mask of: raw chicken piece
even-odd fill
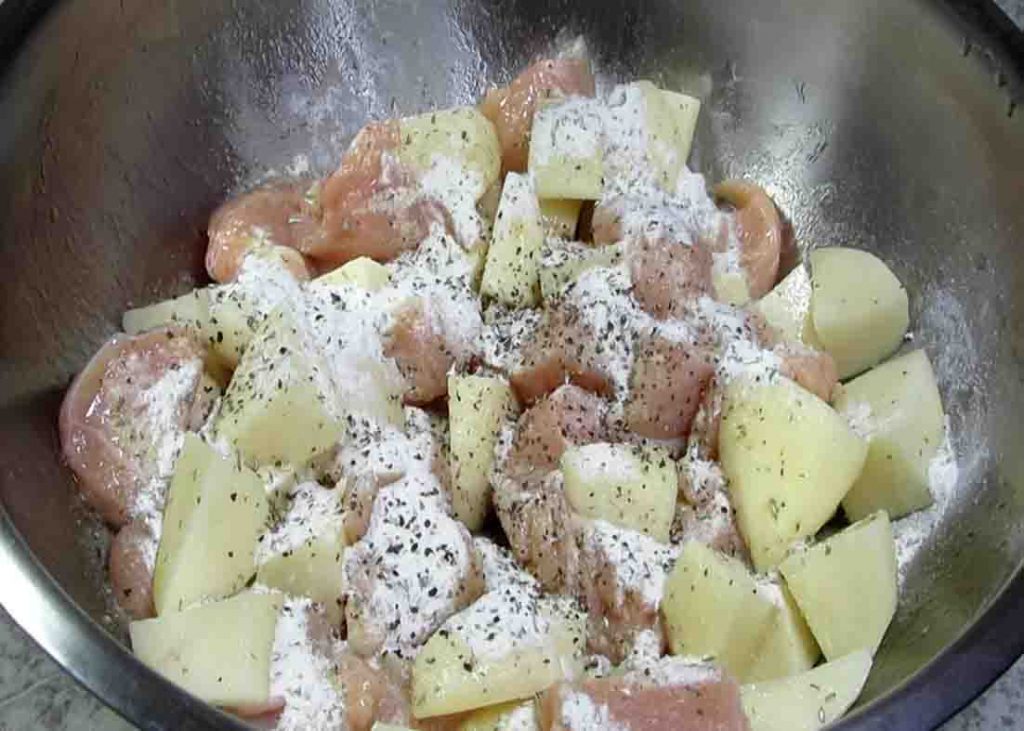
[[[704,392],[714,373],[714,369],[706,355],[700,350],[670,341],[656,334],[648,334],[637,341],[628,402],[624,406],[627,427],[641,436],[659,439],[686,437],[702,400]]]
[[[599,337],[571,301],[565,300],[545,312],[544,320],[530,341],[525,345],[522,359],[518,366],[510,375],[510,382],[519,399],[529,405],[568,382],[595,393],[607,395],[612,391],[607,354]]]
[[[401,309],[395,316],[394,323],[386,336],[384,347],[384,355],[393,357],[408,386],[403,398],[407,404],[426,405],[447,394],[447,374],[457,360],[455,347],[447,342],[440,324],[432,317],[427,303],[423,300],[417,300]]]
[[[734,207],[733,221],[739,241],[740,263],[746,274],[749,295],[753,299],[757,299],[768,293],[777,281],[783,237],[781,217],[772,200],[763,189],[755,184],[741,180],[727,180],[715,186],[713,192],[716,197]]]
[[[64,458],[76,475],[85,500],[112,526],[122,526],[135,516],[137,497],[153,480],[168,479],[185,429],[198,429],[209,407],[211,394],[203,388],[203,349],[191,336],[172,330],[159,330],[132,337],[118,334],[106,343],[76,378],[65,396],[60,414],[59,427]]]
[[[834,359],[827,353],[796,343],[787,343],[774,348],[782,361],[781,373],[795,381],[804,388],[827,402],[831,402],[833,393],[839,382],[837,369]]]
[[[135,520],[122,527],[114,537],[110,547],[108,565],[111,584],[116,601],[134,620],[145,619],[155,616],[155,609],[153,601],[153,574],[156,548],[158,541],[147,524],[140,520]]]
[[[645,669],[632,671],[623,676],[582,681],[574,684],[562,683],[546,691],[539,700],[540,728],[544,731],[595,731],[599,729],[620,731],[749,731],[750,726],[741,705],[739,684],[716,669],[681,658],[663,658]]]
[[[588,614],[588,651],[608,657],[613,662],[620,662],[630,653],[642,633],[658,637],[660,649],[662,633],[659,610],[665,580],[674,563],[677,552],[675,547],[665,545],[637,531],[614,526],[604,521],[580,521],[576,525],[575,535],[578,564],[569,576],[568,591],[582,603]]]
[[[440,203],[422,195],[415,174],[398,162],[397,152],[400,142],[398,121],[389,121],[369,123],[355,136],[338,169],[322,184],[315,218],[318,226],[298,243],[298,248],[305,254],[330,269],[363,255],[381,262],[391,260],[404,251],[414,248],[427,234],[433,222],[448,223],[447,214]]]
[[[712,260],[710,253],[701,242],[686,243],[662,236],[655,238],[645,237],[632,241],[628,251],[630,271],[633,284],[633,295],[644,311],[659,319],[684,317],[699,297],[710,292]]]
[[[272,183],[231,199],[220,206],[212,215],[208,227],[209,241],[206,254],[206,267],[211,279],[224,284],[235,279],[247,254],[262,246],[275,246],[274,251],[298,279],[303,280],[310,278],[309,268],[302,254],[295,249],[303,238],[309,235],[314,225],[310,206],[305,197],[310,185],[310,181],[296,180]]]
[[[416,650],[444,620],[473,601],[483,592],[483,582],[479,560],[470,535],[463,525],[449,516],[447,501],[439,482],[429,474],[412,474],[378,491],[366,535],[345,553],[346,614],[350,647],[364,657],[384,656],[404,660],[413,658]]]
[[[541,477],[558,466],[562,453],[570,446],[577,446],[602,441],[607,435],[607,404],[600,398],[589,392],[574,385],[569,384],[558,387],[554,392],[540,400],[520,417],[506,468],[507,472],[519,479]]]
[[[494,123],[502,150],[503,171],[523,172],[527,168],[530,132],[538,100],[571,96],[593,96],[595,92],[594,79],[587,60],[576,58],[559,58],[538,61],[526,69],[507,86],[489,91],[481,105],[481,112]]]

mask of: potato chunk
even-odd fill
[[[156,561],[153,586],[155,607],[159,615],[181,610],[203,599],[226,597],[242,588],[255,572],[254,553],[258,536],[268,520],[269,508],[262,483],[255,474],[232,459],[225,459],[195,434],[186,434],[183,448],[177,462],[169,490],[163,520],[163,530]]]
[[[581,98],[573,98],[560,102],[547,104],[536,111],[533,122],[529,154],[529,169],[534,179],[538,198],[549,199],[595,200],[600,198],[603,188],[602,118],[594,101]]]
[[[480,285],[481,294],[513,307],[535,306],[540,300],[538,266],[544,235],[537,198],[529,177],[511,172],[506,178]]]
[[[423,173],[428,171],[441,157],[477,175],[476,187],[471,194],[474,200],[478,198],[499,179],[501,164],[501,151],[494,125],[475,107],[458,107],[404,118],[398,121],[401,143],[398,154],[400,161]]]
[[[766,295],[751,306],[759,313],[771,327],[775,329],[784,341],[799,342],[814,346],[816,342],[810,316],[812,286],[810,276],[806,267],[801,264],[796,267]]]
[[[744,565],[737,560],[719,553],[696,541],[689,541],[683,549],[666,583],[661,608],[671,652],[677,655],[708,656],[740,680],[746,679],[756,659],[757,653],[779,611],[771,599],[757,584]]]
[[[385,266],[367,257],[358,257],[347,262],[338,268],[320,276],[312,282],[316,286],[325,286],[330,287],[352,285],[367,291],[376,292],[390,284],[390,273]]]
[[[583,201],[567,199],[546,199],[539,202],[541,218],[544,230],[546,236],[564,239],[574,239],[576,232]]]
[[[556,246],[550,243],[542,255],[539,271],[539,279],[542,298],[546,301],[556,298],[563,293],[567,286],[588,270],[600,267],[613,267],[620,263],[623,256],[623,247],[618,245],[609,245],[597,247],[569,242],[563,242]]]
[[[285,464],[300,467],[335,445],[342,434],[342,424],[327,406],[327,367],[320,354],[305,341],[297,316],[281,308],[270,316],[248,348],[226,391],[214,428],[215,432],[241,454],[246,461],[259,466]]]
[[[870,432],[868,453],[863,470],[843,501],[844,510],[850,519],[856,521],[880,509],[885,509],[893,520],[932,504],[929,488],[929,466],[941,446],[944,436],[944,417],[941,399],[930,362],[924,351],[918,350],[892,360],[874,368],[845,385],[835,407],[840,411],[851,415],[866,409]]]
[[[195,330],[205,335],[209,321],[209,289],[199,288],[178,297],[143,307],[129,310],[124,313],[122,320],[122,328],[126,334],[133,335],[162,327],[182,327]]]
[[[859,473],[864,462],[867,446],[827,404],[786,378],[757,383],[743,377],[730,383],[725,391],[719,440],[720,457],[741,531],[749,547],[755,568],[762,572],[777,565],[793,542],[812,535],[829,520]]]
[[[810,670],[814,666],[821,654],[820,649],[789,591],[784,584],[769,584],[761,584],[762,589],[775,603],[779,610],[759,650],[747,678],[750,682],[786,677]]]
[[[468,608],[450,618],[427,642],[415,659],[412,678],[413,714],[420,719],[478,708],[529,697],[560,680],[576,678],[582,671],[584,617],[566,598],[541,598],[533,592],[512,586],[486,594]]]
[[[909,324],[909,309],[907,291],[884,262],[866,251],[835,247],[814,250],[810,256],[813,286],[811,308],[814,330],[823,348],[835,359],[841,378],[848,378],[878,363],[893,353],[901,344]]]
[[[458,727],[458,731],[538,731],[537,718],[534,700],[530,699],[525,701],[513,701],[475,710],[462,720]]]
[[[860,649],[874,654],[895,612],[897,598],[897,578],[894,540],[890,522],[885,512],[879,512],[808,549],[794,552],[779,567],[802,613],[827,658],[833,660]]]
[[[615,525],[641,532],[663,543],[667,543],[679,485],[674,462],[660,449],[645,450],[626,444],[609,444],[604,442],[569,448],[560,457],[566,496],[573,511],[587,518],[603,520]]]
[[[448,379],[450,437],[450,465],[452,480],[452,505],[454,515],[472,531],[477,531],[482,527],[491,503],[490,471],[494,461],[494,451],[501,426],[513,412],[515,399],[508,382],[501,378],[469,375],[453,376]]]
[[[872,665],[871,654],[863,650],[854,652],[801,674],[784,678],[745,685],[741,690],[742,703],[750,723],[751,731],[815,731],[841,717],[856,700],[862,689]]]
[[[207,702],[224,706],[256,705],[269,701],[270,661],[281,597],[275,594],[246,592],[226,600],[195,607],[179,613],[170,613],[158,618],[134,622],[129,626],[133,653],[144,663],[187,691]]]

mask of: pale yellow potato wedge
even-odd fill
[[[307,597],[323,605],[328,618],[334,625],[339,625],[343,619],[343,562],[345,543],[343,527],[339,524],[336,528],[327,531],[304,542],[300,546],[274,555],[259,566],[256,579],[257,583],[293,596]]]
[[[328,409],[324,379],[328,369],[317,350],[302,337],[303,330],[296,317],[286,308],[281,308],[269,317],[248,347],[227,389],[214,425],[215,434],[229,443],[249,464],[303,466],[336,444],[343,431],[340,419]]]
[[[156,303],[148,306],[132,309],[125,312],[122,318],[122,328],[128,335],[133,335],[160,327],[182,327],[196,332],[205,338],[209,325],[209,290],[205,288],[198,288],[181,296]]]
[[[588,518],[606,521],[617,526],[641,532],[663,543],[667,543],[674,513],[678,489],[678,478],[674,462],[663,450],[641,448],[626,444],[596,443],[567,449],[561,457],[561,469],[564,476],[565,495],[573,512]]]
[[[754,578],[743,564],[696,541],[689,541],[684,547],[665,585],[661,608],[671,653],[677,655],[708,656],[741,681],[747,679],[757,657],[757,653],[769,632],[779,610],[769,596],[762,592]]]
[[[589,99],[574,98],[540,106],[535,113],[531,135],[528,168],[535,182],[537,197],[543,199],[595,200],[600,198],[603,188],[602,118],[595,107],[596,102]]]
[[[794,551],[779,567],[796,602],[827,659],[832,660],[858,650],[866,650],[873,655],[881,641],[895,612],[897,600],[897,570],[894,539],[890,522],[885,512],[878,512],[809,548]]]
[[[752,305],[753,309],[762,315],[767,323],[776,330],[783,340],[793,342],[802,342],[814,346],[813,328],[809,325],[812,288],[810,276],[806,267],[801,264],[796,267],[766,295]]]
[[[463,719],[458,727],[459,731],[539,731],[536,709],[533,699],[524,701],[514,701],[476,710]]]
[[[265,527],[269,517],[269,506],[262,483],[255,474],[233,459],[223,457],[196,435],[186,434],[168,492],[161,537],[155,565],[153,591],[157,614],[180,611],[197,602],[227,596],[243,588],[255,572],[254,553],[258,536]]]
[[[477,175],[477,188],[471,193],[475,201],[499,179],[501,164],[501,150],[494,125],[475,107],[458,107],[445,110],[424,113],[399,120],[401,143],[398,155],[400,160],[423,173],[429,171],[440,158]]]
[[[582,206],[582,200],[558,199],[546,199],[539,201],[542,225],[546,236],[564,239],[574,239]]]
[[[815,731],[840,718],[853,704],[860,694],[871,668],[872,659],[870,654],[862,649],[795,676],[745,685],[741,690],[741,700],[753,731]]]
[[[848,378],[880,362],[898,349],[909,327],[909,306],[907,292],[886,264],[872,254],[861,250],[837,247],[815,249],[810,255],[812,278],[811,314],[815,333],[824,349],[835,359],[840,378]]]
[[[231,598],[146,620],[133,622],[129,628],[133,652],[141,661],[173,682],[206,702],[223,706],[257,705],[269,700],[271,654],[281,599],[277,594],[245,592]]]
[[[492,706],[499,703],[528,698],[561,680],[577,678],[582,672],[582,650],[584,646],[584,617],[567,598],[538,598],[524,593],[519,586],[487,593],[471,606],[450,618],[427,642],[417,656],[412,670],[412,693],[413,715],[420,719]],[[491,621],[497,613],[508,620],[496,624]]]
[[[390,284],[390,274],[385,266],[367,257],[358,257],[331,271],[318,277],[314,281],[315,286],[340,286],[353,285],[367,291],[376,292]]]
[[[454,516],[463,522],[470,531],[478,531],[483,525],[491,504],[490,472],[494,461],[494,453],[500,429],[515,408],[515,398],[507,381],[499,377],[468,375],[451,375],[448,379],[450,439],[449,462],[452,481],[452,505]]]
[[[843,418],[827,404],[785,377],[757,384],[747,377],[730,382],[725,389],[719,440],[720,459],[729,487],[740,530],[748,545],[755,568],[762,572],[777,566],[794,542],[813,535],[830,519],[862,468],[867,450],[867,443],[854,433]]]
[[[597,267],[614,267],[622,261],[623,247],[617,244],[596,247],[572,242],[561,242],[557,244],[549,242],[540,262],[539,277],[541,296],[546,301],[558,297],[570,283],[575,281],[584,272]]]
[[[536,306],[540,299],[538,265],[544,238],[537,197],[528,176],[509,172],[506,178],[480,285],[481,295],[514,307]]]
[[[843,507],[850,520],[856,521],[878,510],[885,510],[893,520],[928,506],[933,502],[929,487],[929,466],[943,443],[945,429],[943,408],[934,373],[924,350],[917,350],[879,365],[843,386],[835,407],[841,412],[850,413],[867,410],[866,419],[870,430],[868,454],[862,472],[843,500]]]
[[[810,670],[821,656],[821,651],[787,587],[781,584],[760,584],[763,589],[775,603],[779,610],[758,652],[747,678],[748,682],[771,680],[795,675]]]

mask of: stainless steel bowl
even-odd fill
[[[937,368],[961,463],[960,485],[933,512],[934,528],[904,567],[901,607],[878,658],[862,704],[842,728],[924,728],[938,723],[973,697],[1024,649],[1024,282],[1024,108],[1017,108],[1024,76],[1024,39],[988,2],[917,0],[610,0],[606,2],[407,0],[198,1],[4,0],[0,4],[0,267],[4,282],[0,330],[0,499],[0,602],[74,676],[128,718],[147,728],[203,728],[231,723],[139,665],[118,642],[102,586],[102,532],[79,506],[69,473],[59,463],[55,427],[58,404],[70,377],[110,332],[126,306],[181,292],[200,278],[204,222],[212,207],[229,192],[269,170],[285,171],[303,153],[313,169],[330,170],[346,140],[365,119],[473,100],[488,80],[504,80],[559,38],[582,34],[606,79],[640,76],[703,95],[706,105],[698,134],[697,164],[711,179],[740,174],[762,181],[791,216],[803,246],[845,242],[875,250],[892,264],[912,294],[917,343],[928,347]]]

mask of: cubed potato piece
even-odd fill
[[[893,520],[930,505],[932,498],[929,488],[929,466],[944,440],[944,417],[941,399],[931,365],[925,352],[919,349],[876,367],[843,386],[836,407],[840,412],[851,414],[866,410],[870,431],[868,453],[862,472],[843,500],[843,507],[850,520],[856,521],[878,510],[886,510]]]
[[[546,236],[564,239],[574,239],[583,202],[579,200],[563,199],[548,199],[539,201],[542,225]]]
[[[789,591],[784,584],[762,583],[761,588],[775,603],[779,610],[759,650],[747,678],[748,682],[771,680],[798,674],[812,669],[822,653]]]
[[[674,462],[665,451],[658,449],[645,449],[626,444],[595,443],[566,449],[561,458],[561,467],[564,477],[565,495],[573,511],[587,518],[604,520],[614,525],[638,531],[664,543],[668,543],[678,490],[678,479]]]
[[[746,275],[744,271],[735,268],[729,264],[727,255],[715,255],[713,260],[712,273],[712,285],[715,301],[739,307],[746,305],[750,300],[750,293]]]
[[[245,592],[231,598],[146,620],[134,622],[129,626],[133,653],[145,664],[194,695],[207,702],[223,706],[257,705],[269,700],[271,654],[281,599],[277,594]]]
[[[544,238],[537,198],[528,176],[509,172],[506,179],[481,281],[481,294],[513,307],[535,306],[539,301],[538,265]]]
[[[420,719],[491,706],[503,702],[528,698],[560,680],[574,678],[581,674],[585,618],[567,598],[541,598],[514,586],[487,593],[471,606],[450,618],[427,642],[417,656],[412,670],[412,693],[413,715]],[[504,617],[504,621],[494,624],[494,616]]]
[[[184,295],[147,306],[126,311],[122,319],[122,328],[129,336],[161,327],[181,327],[194,330],[205,336],[209,321],[209,291],[205,288],[198,288]]]
[[[816,731],[838,719],[853,705],[864,686],[872,664],[872,657],[867,651],[858,651],[795,676],[745,685],[741,690],[743,706],[750,723],[751,731]]]
[[[307,597],[322,604],[330,621],[337,626],[343,619],[343,559],[345,543],[343,527],[340,523],[337,527],[305,541],[299,546],[271,557],[259,566],[256,582],[293,596]]]
[[[544,199],[598,200],[602,195],[603,183],[602,119],[593,99],[571,98],[566,100],[539,106],[534,117],[531,136],[528,168],[535,182],[537,198]]]
[[[567,286],[585,272],[598,267],[615,267],[622,261],[623,247],[617,244],[596,247],[570,242],[565,242],[558,245],[548,245],[541,258],[539,274],[541,295],[544,300],[549,300],[560,296]]]
[[[448,378],[450,441],[449,461],[452,481],[452,506],[455,517],[463,522],[470,531],[478,531],[482,527],[491,503],[490,473],[494,460],[494,452],[501,426],[513,412],[515,400],[508,382],[504,378],[472,375],[453,375]]]
[[[431,169],[439,158],[444,158],[459,166],[480,176],[472,196],[477,199],[498,180],[501,166],[501,150],[494,125],[475,107],[459,107],[445,110],[430,112],[401,119],[399,125],[401,144],[399,151],[399,159],[422,173]]]
[[[880,643],[895,612],[897,600],[897,569],[894,540],[890,520],[883,510],[806,549],[794,551],[779,567],[795,600],[827,659],[832,660],[858,650],[866,649],[873,654]]]
[[[387,286],[390,282],[390,273],[385,266],[367,257],[358,257],[331,271],[315,279],[314,283],[318,286],[340,286],[353,285],[366,291],[375,292]]]
[[[909,306],[907,292],[888,266],[872,254],[858,249],[828,247],[813,251],[810,256],[812,279],[811,311],[814,329],[823,348],[835,359],[840,378],[848,378],[880,362],[893,353],[901,344],[909,326]]]
[[[645,127],[647,138],[647,156],[649,164],[654,167],[659,184],[667,190],[673,190],[680,171],[685,166],[690,150],[700,108],[700,101],[681,93],[661,90],[648,81],[637,81],[632,84],[639,88],[643,96],[645,115]]]
[[[762,315],[767,323],[776,330],[783,340],[793,342],[803,342],[814,347],[816,342],[810,322],[810,311],[812,287],[810,276],[806,267],[801,264],[796,267],[766,295],[753,304],[753,309]]]
[[[162,533],[155,565],[153,591],[157,614],[179,611],[201,600],[227,596],[241,589],[255,573],[254,552],[258,536],[266,526],[269,516],[269,506],[262,483],[255,474],[233,459],[223,457],[196,435],[186,434],[167,496]]]
[[[675,128],[674,143],[680,168],[686,164],[691,150],[701,107],[701,103],[699,99],[683,93],[666,90],[661,90],[661,94],[670,112],[674,116]]]
[[[248,347],[226,391],[214,427],[217,436],[226,440],[247,462],[257,465],[304,465],[336,444],[343,431],[342,423],[329,409],[323,381],[328,370],[319,353],[305,341],[295,316],[283,307],[269,317]]]
[[[661,608],[671,653],[677,655],[708,656],[741,681],[747,678],[763,643],[779,611],[771,599],[759,587],[754,578],[743,564],[696,541],[689,541],[684,547],[666,583]]]
[[[741,532],[748,545],[755,568],[760,571],[771,569],[783,559],[791,543],[815,534],[831,517],[861,470],[868,446],[830,406],[788,379],[757,383],[748,378],[741,378],[729,383],[725,390],[719,439],[720,461],[726,477]]]
[[[472,711],[458,726],[458,731],[539,731],[535,704],[532,699],[525,701],[514,701]]]

